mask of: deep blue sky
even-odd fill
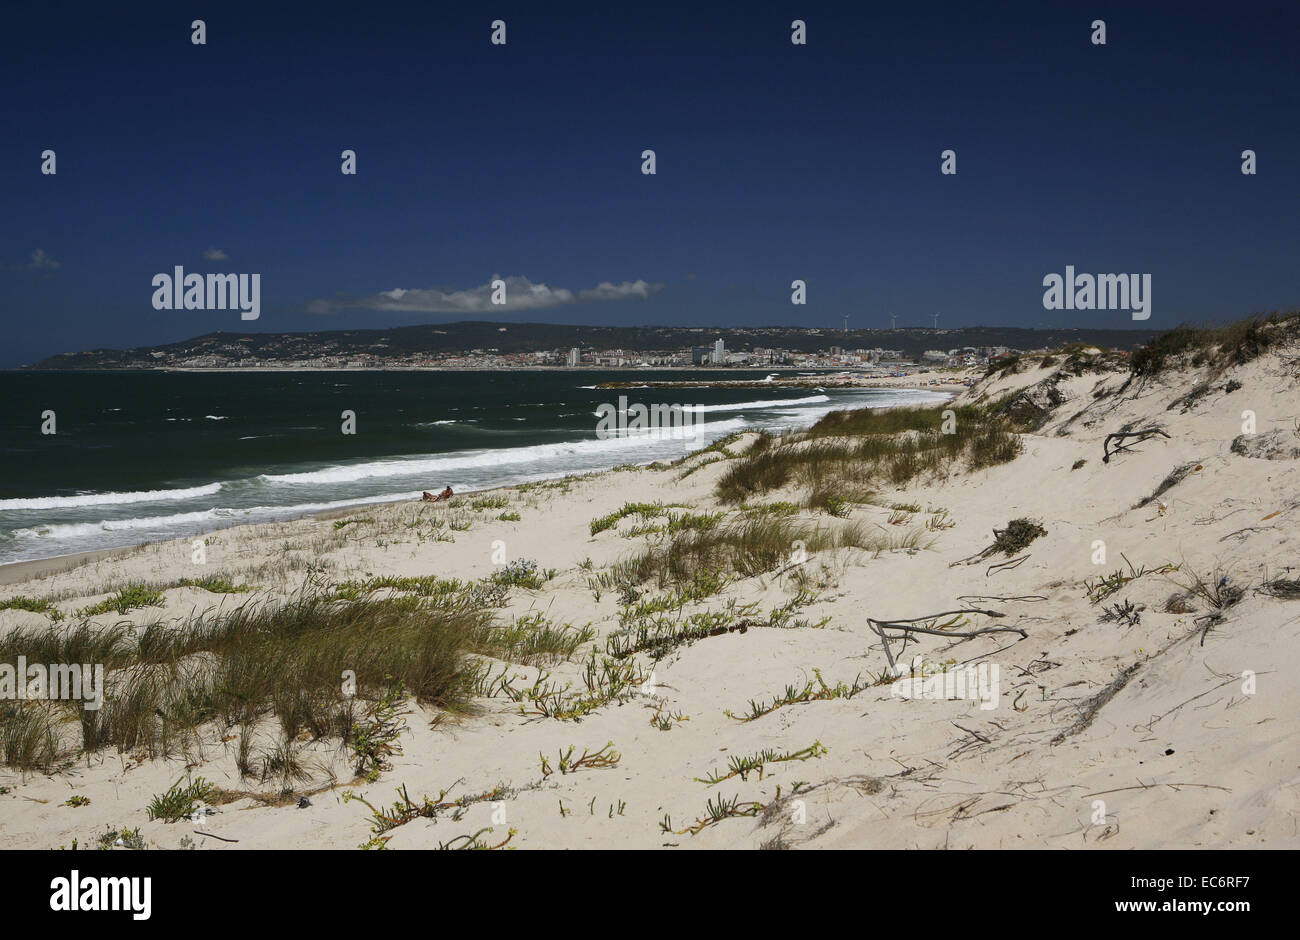
[[[464,314],[382,310],[364,304],[382,290],[477,289],[499,274],[571,291],[640,280],[663,286],[645,299],[573,302],[527,312],[492,310],[484,317],[579,323],[768,324],[886,326],[892,309],[902,325],[940,324],[1162,326],[1295,306],[1300,265],[1300,29],[1296,3],[1081,3],[823,4],[794,0],[773,4],[382,4],[35,4],[5,9],[0,68],[5,103],[0,161],[0,312],[5,330],[0,367],[67,350],[171,341],[217,329],[266,331],[396,325],[464,319]],[[188,270],[262,274],[262,319],[243,325],[235,312],[153,311],[151,277],[180,263]],[[1135,325],[1128,313],[1044,311],[1042,277],[1069,264],[1089,272],[1151,272],[1154,315]],[[809,282],[808,306],[789,304],[791,279]],[[358,176],[338,172],[342,149],[358,151]],[[790,21],[807,20],[808,46],[790,45]],[[939,153],[957,150],[958,176],[939,174]],[[57,150],[58,176],[40,175],[40,152]],[[508,45],[489,44],[489,23],[506,19]],[[207,20],[207,46],[190,44],[191,19]],[[1242,176],[1239,154],[1258,152],[1259,175]],[[1093,19],[1107,20],[1107,46],[1090,44]],[[642,176],[640,152],[657,151],[658,175]],[[309,312],[311,301],[334,298],[331,314]]]

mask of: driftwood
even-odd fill
[[[240,842],[238,839],[221,836],[214,833],[204,831],[199,829],[195,829],[194,832],[199,835],[214,838],[225,842],[234,843]]]
[[[1110,457],[1122,451],[1127,451],[1136,445],[1144,442],[1157,435],[1164,436],[1167,440],[1171,436],[1159,427],[1153,426],[1142,430],[1118,432],[1107,435],[1103,442],[1103,463],[1108,463]],[[1119,442],[1112,451],[1110,444],[1112,440]],[[1130,438],[1136,438],[1128,443],[1122,443]]]
[[[895,668],[895,661],[889,643],[890,638],[885,631],[892,630],[900,632],[894,639],[902,639],[905,643],[915,633],[965,639],[991,633],[1018,633],[1024,639],[1029,635],[1023,629],[1012,627],[985,627],[974,630],[961,632],[931,627],[923,627],[916,624],[935,621],[943,617],[973,613],[999,618],[1006,615],[997,611],[974,608],[963,608],[915,618],[896,620],[879,620],[867,617],[868,624],[881,639],[883,648],[891,670]]]
[[[992,565],[986,570],[986,577],[996,571],[1011,570],[1019,566],[1031,556],[1027,554],[1020,557]]]
[[[1047,596],[1038,595],[1004,596],[990,595],[964,595],[956,597],[960,601],[970,602],[991,600],[998,601],[1010,601],[1039,602],[1048,600]]]

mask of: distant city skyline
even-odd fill
[[[519,13],[477,5],[298,10],[234,3],[197,11],[146,3],[104,14],[98,7],[24,7],[7,11],[0,76],[9,91],[8,145],[0,151],[0,303],[6,335],[0,365],[6,369],[66,351],[164,344],[215,330],[261,332],[381,328],[477,319],[606,325],[759,326],[854,328],[994,326],[1157,329],[1296,306],[1300,236],[1291,218],[1300,199],[1300,84],[1291,61],[1300,17],[1293,3],[1244,3],[1213,17],[1174,3],[1099,9],[1094,4],[1019,2],[986,10],[955,3],[886,11],[816,3],[737,10],[668,3],[642,9],[557,3]],[[168,284],[169,310],[155,303],[155,276],[182,272],[259,276],[258,318],[242,321],[239,306],[177,310],[183,284]],[[1126,275],[1150,316],[1135,322],[1139,304],[1094,310],[1107,278]],[[1046,307],[1044,279],[1076,270],[1096,279],[1097,292],[1059,291],[1059,310]],[[806,45],[791,43],[794,19],[806,24]],[[492,44],[494,20],[506,22],[506,44]],[[194,19],[204,19],[203,45],[192,42]],[[1106,44],[1094,42],[1096,19],[1106,21]]]

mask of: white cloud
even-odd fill
[[[228,255],[224,250],[214,247],[210,247],[202,253],[204,259],[211,261],[223,261],[228,259]]]
[[[46,253],[43,249],[38,248],[31,253],[29,261],[26,266],[28,269],[40,271],[51,271],[56,270],[61,267],[61,264]]]
[[[320,299],[311,301],[307,308],[309,312],[322,314],[333,313],[346,308],[362,308],[393,312],[457,314],[468,315],[550,308],[579,302],[620,300],[633,297],[645,298],[664,286],[640,280],[620,283],[602,282],[594,288],[577,291],[533,283],[526,277],[513,276],[501,278],[494,276],[486,285],[461,290],[396,288],[361,298]],[[494,292],[492,281],[501,280],[505,283],[504,304],[492,302]]]
[[[648,298],[650,294],[663,286],[650,283],[639,279],[633,282],[624,281],[617,284],[609,282],[601,282],[596,288],[579,291],[579,299],[586,301],[617,300],[631,297]]]

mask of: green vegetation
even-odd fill
[[[872,488],[885,485],[902,486],[920,477],[939,477],[957,468],[976,470],[1010,461],[1021,451],[1016,432],[1024,427],[1007,416],[997,414],[995,405],[841,411],[831,412],[806,431],[784,435],[756,453],[751,452],[733,462],[719,480],[716,493],[723,502],[739,503],[792,484],[801,486],[809,493],[808,506],[842,515],[848,503],[870,501]]]
[[[1150,574],[1164,574],[1178,571],[1180,566],[1167,563],[1150,570],[1144,565],[1136,568],[1121,552],[1122,557],[1128,566],[1128,572],[1118,568],[1111,574],[1094,579],[1090,578],[1085,580],[1085,588],[1087,599],[1094,605],[1120,591],[1129,583]]]
[[[1010,521],[1005,529],[994,531],[995,539],[993,546],[994,550],[1000,552],[1009,557],[1022,551],[1038,538],[1047,534],[1046,528],[1031,520],[1022,518]]]
[[[417,818],[437,819],[444,812],[450,812],[450,820],[459,821],[469,806],[486,801],[501,801],[512,798],[519,791],[501,784],[488,791],[461,797],[450,801],[446,799],[451,788],[442,790],[436,801],[424,796],[419,804],[411,800],[404,784],[396,789],[400,798],[386,809],[375,806],[363,797],[347,790],[342,795],[343,802],[358,801],[371,810],[371,824],[372,838],[360,847],[364,849],[384,849],[389,838],[386,833]],[[488,845],[479,841],[481,834],[493,831],[489,826],[470,836],[461,836],[439,845],[440,849],[457,848],[501,848],[513,838],[516,830],[510,829],[507,839],[497,845]]]
[[[364,518],[359,518],[340,520],[336,520],[333,526],[335,531],[341,530],[349,525],[370,523],[376,522],[373,518],[368,517]]]
[[[133,609],[151,606],[161,606],[166,600],[162,593],[143,584],[135,584],[122,588],[114,595],[97,604],[89,606],[78,611],[78,617],[91,617],[110,612],[124,614]]]
[[[505,674],[497,677],[494,691],[506,696],[519,705],[520,715],[578,721],[596,709],[611,703],[626,701],[649,677],[633,662],[624,663],[608,656],[601,656],[593,649],[584,665],[583,682],[585,692],[571,691],[571,683],[559,686],[550,681],[550,673],[541,672],[531,687],[520,689],[514,688],[513,677]]]
[[[57,621],[63,619],[63,615],[50,600],[21,596],[16,596],[0,602],[0,610],[23,610],[45,614],[52,620]]]
[[[747,780],[750,773],[757,773],[759,780],[763,778],[765,764],[793,761],[804,761],[824,755],[828,750],[816,740],[812,745],[797,751],[781,753],[771,749],[765,749],[751,756],[733,756],[729,759],[728,772],[724,774],[714,773],[707,778],[694,778],[698,782],[715,785],[736,776],[740,777],[742,781]]]
[[[590,625],[580,628],[564,625],[557,627],[539,612],[529,616],[517,618],[510,627],[490,627],[476,643],[476,649],[488,654],[494,654],[513,663],[532,665],[571,659],[579,648],[593,639],[596,632]]]
[[[612,749],[613,745],[611,741],[594,753],[585,748],[581,756],[577,758],[572,757],[576,746],[571,746],[565,751],[560,752],[557,759],[557,765],[561,774],[575,773],[578,769],[587,768],[595,769],[616,767],[621,759],[621,755]],[[545,756],[539,754],[541,765],[541,773],[544,780],[554,772],[549,761]]]
[[[605,516],[594,519],[589,524],[590,534],[594,536],[615,526],[623,519],[632,515],[639,515],[643,523],[655,518],[664,515],[669,508],[680,508],[687,509],[692,508],[681,504],[672,504],[668,505],[657,503],[626,503],[618,510]]]
[[[1130,361],[1132,373],[1139,376],[1154,376],[1176,361],[1187,360],[1193,366],[1209,365],[1219,368],[1241,365],[1261,356],[1270,349],[1291,341],[1300,333],[1300,312],[1293,311],[1286,313],[1275,312],[1266,316],[1251,316],[1223,328],[1180,326],[1161,334],[1133,353]]]
[[[924,547],[920,532],[914,531],[901,536],[870,531],[865,525],[850,523],[833,526],[763,516],[739,520],[705,530],[687,530],[664,542],[649,546],[639,554],[615,566],[614,573],[619,580],[640,584],[653,579],[662,587],[672,584],[692,583],[705,571],[725,572],[747,577],[772,572],[790,566],[797,544],[807,553],[853,548],[879,553],[894,549],[915,550]]]
[[[850,699],[868,688],[872,687],[873,683],[864,683],[858,676],[850,686],[842,682],[830,687],[822,677],[820,670],[814,669],[815,682],[809,681],[801,688],[788,684],[783,694],[775,697],[770,702],[750,701],[748,714],[741,716],[729,711],[723,712],[726,716],[742,722],[749,722],[762,717],[782,707],[795,704],[835,699]],[[884,673],[880,679],[888,679],[888,674]]]
[[[520,587],[532,590],[540,589],[547,581],[555,577],[557,573],[556,569],[549,569],[541,570],[536,562],[526,559],[518,559],[509,563],[506,567],[492,575],[491,581],[502,586],[513,587]]]
[[[124,848],[134,850],[143,850],[147,848],[146,843],[138,828],[115,830],[110,828],[99,836],[97,840],[98,848],[102,850],[112,850],[120,841]]]
[[[673,830],[670,816],[666,815],[660,823],[661,832],[674,834],[697,834],[709,826],[733,817],[755,817],[767,807],[763,804],[753,801],[740,802],[738,794],[729,798],[718,794],[716,798],[711,798],[706,802],[706,815],[696,819],[694,824],[682,830]]]
[[[176,587],[196,587],[214,593],[230,594],[245,593],[253,590],[254,586],[244,585],[237,585],[225,578],[214,576],[209,576],[199,579],[182,579],[176,583]]]
[[[173,823],[190,814],[198,803],[212,802],[217,793],[217,788],[202,777],[198,777],[192,783],[182,786],[180,779],[163,794],[155,795],[147,808],[148,817],[152,820],[160,819],[167,823]]]
[[[58,764],[59,746],[56,717],[39,703],[21,702],[16,704],[8,703],[0,713],[0,752],[6,764],[24,772],[52,773]]]
[[[178,623],[100,626],[84,622],[64,627],[16,628],[0,637],[0,662],[23,654],[33,661],[103,663],[107,691],[102,709],[88,710],[71,701],[27,701],[0,711],[0,754],[6,764],[25,771],[52,772],[72,757],[60,729],[80,726],[80,751],[96,751],[106,747],[159,758],[183,752],[204,724],[222,732],[238,729],[237,764],[244,775],[279,779],[284,790],[309,776],[296,751],[300,738],[333,739],[354,758],[358,775],[373,777],[395,750],[397,705],[410,695],[422,704],[456,714],[469,711],[492,675],[484,656],[528,664],[569,658],[595,637],[591,629],[552,624],[539,616],[521,618],[504,627],[493,622],[505,587],[428,578],[384,578],[321,588],[279,604],[263,597],[226,612],[206,612]],[[602,670],[598,663],[589,670],[590,687],[584,696],[551,689],[536,711],[577,716],[626,693],[643,679],[632,665]],[[271,721],[276,741],[260,757],[252,752],[253,730]],[[410,593],[391,599],[371,599],[368,594],[383,587]]]

